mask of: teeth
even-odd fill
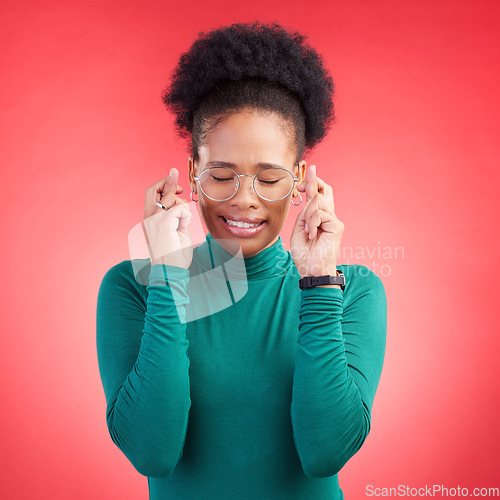
[[[237,227],[244,228],[256,227],[260,225],[261,224],[252,224],[244,222],[238,222],[227,219],[225,219],[228,225]]]

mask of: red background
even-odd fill
[[[147,484],[111,441],[106,427],[104,395],[99,377],[95,344],[95,312],[98,287],[106,269],[128,257],[127,234],[141,219],[146,188],[167,174],[172,165],[180,169],[183,188],[188,192],[185,145],[173,133],[173,118],[164,108],[159,97],[181,52],[186,51],[198,31],[238,21],[275,20],[305,33],[322,55],[336,82],[337,124],[311,157],[321,177],[334,187],[336,214],[345,224],[343,246],[364,251],[358,258],[339,262],[366,264],[382,277],[388,298],[388,330],[386,359],[372,414],[372,430],[363,447],[338,475],[347,500],[365,498],[365,485],[383,487],[441,485],[448,487],[497,487],[500,439],[498,366],[499,190],[499,2],[490,1],[291,1],[257,0],[248,5],[227,0],[178,2],[72,1],[1,2],[1,132],[2,238],[1,433],[0,497],[11,499],[147,499]],[[405,249],[393,258],[368,254],[384,247]],[[287,246],[290,229],[299,209],[293,208],[282,236]]]

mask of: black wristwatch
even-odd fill
[[[335,276],[328,275],[320,276],[307,276],[299,280],[299,285],[300,289],[304,289],[311,288],[321,285],[340,285],[343,292],[345,288],[345,276],[341,271],[337,271],[339,275]]]

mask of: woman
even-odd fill
[[[307,166],[303,155],[323,138],[333,118],[333,84],[318,54],[306,44],[304,37],[274,24],[234,24],[202,35],[180,59],[163,102],[176,114],[179,133],[190,140],[188,167],[191,193],[208,230],[205,242],[192,250],[189,226],[191,214],[178,182],[177,168],[146,190],[144,228],[152,258],[141,261],[142,273],[134,272],[133,261],[124,261],[111,268],[104,277],[99,292],[97,314],[97,345],[100,371],[107,402],[107,423],[112,439],[140,473],[148,477],[150,499],[293,499],[324,500],[343,499],[337,474],[361,446],[369,433],[371,410],[383,363],[386,331],[386,297],[380,277],[364,266],[336,263],[344,226],[335,214],[332,188],[317,176],[315,166]],[[291,253],[284,250],[280,236],[291,203],[298,205],[305,199],[291,236]]]

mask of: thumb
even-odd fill
[[[189,223],[192,216],[191,212],[187,203],[180,203],[175,205],[170,209],[168,213],[176,222],[176,230],[183,233],[187,233],[189,230]]]
[[[292,231],[292,234],[294,234],[298,231],[303,230],[305,227],[305,207],[298,215]]]

